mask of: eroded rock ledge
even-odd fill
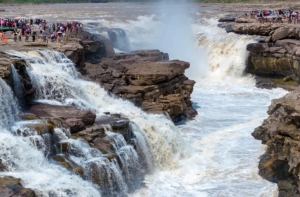
[[[232,32],[240,34],[263,36],[264,37],[257,38],[258,43],[251,43],[247,45],[247,51],[250,51],[247,63],[246,72],[259,76],[257,81],[257,85],[263,88],[282,87],[291,90],[295,88],[300,82],[300,72],[299,68],[300,60],[300,27],[294,24],[280,23],[272,23],[268,22],[264,23],[260,23],[255,19],[250,19],[243,17],[238,17],[233,21],[221,24],[228,32]]]
[[[168,54],[155,50],[142,50],[116,54],[110,41],[102,35],[93,35],[87,32],[83,32],[80,43],[84,46],[85,62],[85,66],[79,70],[86,79],[96,82],[103,86],[111,95],[128,100],[132,101],[136,106],[140,107],[145,111],[153,113],[168,113],[174,122],[179,121],[184,117],[191,119],[198,113],[193,108],[190,96],[192,92],[195,82],[187,78],[184,74],[185,70],[189,68],[189,63],[181,61],[169,61]]]
[[[263,177],[270,181],[278,183],[279,196],[285,197],[290,196],[300,196],[300,184],[299,180],[300,164],[300,134],[299,130],[300,126],[300,104],[299,100],[300,96],[300,86],[296,89],[282,98],[273,100],[268,110],[269,117],[263,121],[262,125],[256,128],[252,134],[255,139],[263,141],[261,142],[267,145],[266,153],[261,158],[259,165],[259,174]]]
[[[91,80],[100,84],[111,94],[124,99],[132,101],[136,106],[140,107],[145,111],[156,113],[168,112],[173,121],[181,120],[182,115],[190,119],[196,115],[196,111],[192,107],[192,103],[190,98],[195,82],[184,76],[184,71],[189,67],[189,63],[177,60],[171,61],[162,61],[164,58],[164,54],[161,54],[156,51],[157,55],[150,57],[146,57],[142,62],[139,53],[135,53],[130,56],[128,54],[125,60],[122,55],[116,59],[103,61],[98,64],[86,64],[84,76]]]
[[[64,45],[55,44],[48,46],[54,49],[65,53],[75,64],[78,70],[86,80],[90,80],[99,84],[107,90],[111,95],[131,101],[137,106],[148,112],[155,113],[168,114],[175,123],[183,118],[191,119],[197,115],[197,111],[192,106],[192,102],[190,97],[195,83],[193,80],[189,80],[184,74],[185,70],[189,68],[189,63],[177,60],[170,61],[167,53],[160,52],[159,50],[142,50],[116,54],[110,41],[102,35],[94,35],[84,31],[79,35],[71,36],[70,41]],[[14,64],[23,82],[25,100],[30,101],[34,96],[35,91],[32,86],[26,71],[26,62],[19,58],[2,53],[0,56],[3,60],[0,67],[0,76],[10,83],[10,79],[11,65]],[[28,47],[21,50],[33,50],[36,48]]]

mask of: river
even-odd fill
[[[255,127],[259,126],[267,115],[266,111],[271,100],[282,96],[287,92],[281,89],[266,90],[256,88],[253,77],[243,73],[247,56],[246,43],[255,42],[255,37],[227,33],[222,29],[217,27],[219,17],[225,14],[220,7],[216,5],[184,4],[176,5],[164,3],[108,3],[104,4],[68,4],[17,6],[9,6],[5,7],[8,16],[23,15],[34,18],[39,17],[55,21],[77,20],[82,21],[89,30],[96,32],[99,27],[111,27],[122,28],[126,32],[131,50],[146,49],[158,49],[169,54],[171,59],[178,59],[190,62],[191,66],[186,72],[187,76],[196,81],[192,97],[193,104],[199,115],[193,120],[176,124],[181,134],[176,134],[174,138],[183,138],[183,144],[177,147],[184,149],[181,156],[174,163],[168,162],[161,164],[162,168],[147,176],[144,181],[145,186],[129,195],[133,197],[143,196],[168,197],[182,196],[187,197],[198,197],[207,196],[212,197],[277,196],[276,185],[262,179],[258,174],[258,165],[259,157],[264,151],[264,146],[254,139],[251,135]],[[88,94],[94,95],[97,89],[93,85],[79,82],[88,89]],[[19,177],[25,178],[28,182],[27,186],[35,186],[27,176],[19,174]],[[124,104],[120,103],[115,107],[111,107],[107,110],[115,111]],[[104,105],[93,102],[94,108],[100,108]],[[149,122],[155,124],[159,119],[152,118]],[[44,175],[50,177],[52,167],[50,165],[49,172]],[[137,122],[144,123],[136,117],[131,117]],[[89,23],[97,23],[98,27],[88,25]],[[129,106],[122,111],[133,110]],[[165,154],[160,150],[156,150],[158,154]],[[109,100],[110,104],[119,101]],[[38,56],[32,53],[28,56]],[[68,176],[60,178],[67,180]],[[114,49],[120,52],[122,49]],[[53,180],[57,177],[51,176]],[[163,166],[165,164],[173,166]]]

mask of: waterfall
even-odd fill
[[[156,167],[159,169],[168,169],[176,167],[178,158],[184,155],[184,151],[182,139],[180,133],[173,123],[162,115],[155,115],[147,114],[127,101],[110,97],[105,90],[95,83],[82,80],[77,77],[77,73],[73,63],[63,54],[55,51],[45,50],[29,51],[25,52],[7,51],[7,53],[24,58],[28,64],[27,72],[36,90],[35,98],[41,102],[75,106],[80,109],[88,109],[93,111],[99,116],[108,111],[112,113],[121,113],[132,121],[131,127],[136,136],[135,142],[137,151],[132,145],[127,145],[122,135],[110,132],[110,128],[106,133],[106,137],[110,143],[112,148],[116,155],[111,155],[100,152],[98,149],[91,148],[89,144],[81,139],[71,139],[69,131],[63,128],[55,128],[53,134],[49,133],[43,133],[42,135],[36,131],[26,128],[26,121],[23,125],[13,129],[12,133],[19,136],[18,139],[25,138],[22,144],[29,146],[38,157],[37,162],[48,171],[48,167],[42,165],[47,165],[60,173],[65,174],[60,178],[64,179],[69,176],[77,176],[76,181],[80,182],[93,188],[92,191],[99,191],[100,194],[79,195],[82,191],[82,186],[75,189],[76,196],[120,196],[125,196],[130,192],[142,186],[144,175],[147,173],[153,172]],[[50,180],[58,175],[56,174],[50,175],[46,189],[42,188],[39,181],[35,183],[21,171],[25,168],[33,168],[24,161],[15,161],[12,159],[20,157],[17,153],[6,160],[19,165],[19,168],[10,169],[6,174],[13,172],[25,182],[25,186],[44,193],[51,193],[55,189],[63,193],[67,190],[68,186],[61,188],[59,186],[53,187]],[[66,165],[68,170],[64,169],[57,164],[62,163]],[[28,157],[35,158],[34,155],[19,158],[25,161]],[[39,168],[33,173],[41,173]],[[82,174],[82,179],[74,174]],[[49,176],[47,173],[43,173],[45,177]],[[24,167],[21,163],[26,163]]]
[[[145,168],[150,172],[153,172],[155,168],[155,164],[151,161],[153,160],[151,152],[149,150],[147,141],[145,139],[146,134],[143,131],[143,130],[138,127],[139,126],[135,124],[131,124],[132,130],[133,130],[135,135],[136,135],[136,142],[139,148],[137,151],[137,152],[139,156],[141,165],[146,167]]]
[[[49,154],[49,136],[38,136],[37,131],[31,130],[24,126],[22,122],[13,126],[13,125],[18,118],[18,106],[11,90],[4,81],[0,77],[0,127],[0,159],[1,165],[5,167],[4,172],[0,172],[0,176],[12,176],[23,179],[22,185],[35,190],[37,196],[60,196],[64,197],[71,196],[101,196],[95,186],[87,181],[85,181],[76,175],[69,172],[65,169],[48,161],[45,156]]]
[[[79,79],[74,73],[74,65],[69,62],[63,54],[53,51],[46,50],[48,51],[32,51],[24,52],[8,51],[7,53],[15,55],[29,60],[32,68],[29,75],[37,88],[36,99],[48,99],[58,101],[66,105],[74,105],[79,108],[84,109],[91,109],[100,115],[108,111],[112,113],[122,113],[133,122],[135,122],[144,132],[154,160],[158,168],[165,169],[172,168],[177,165],[177,157],[182,156],[183,144],[180,132],[172,122],[162,115],[155,115],[147,114],[128,101],[113,98],[108,95],[106,91],[97,84]],[[58,56],[64,56],[61,60],[56,58]],[[44,57],[44,53],[49,54],[47,58]]]
[[[202,76],[206,81],[210,81],[215,82],[222,80],[225,82],[230,81],[236,82],[240,80],[247,81],[247,79],[249,84],[249,78],[244,78],[244,73],[245,65],[248,54],[246,50],[245,46],[250,43],[255,42],[255,36],[239,35],[232,33],[228,33],[223,29],[217,26],[218,22],[214,19],[206,19],[204,18],[197,24],[192,25],[193,33],[194,38],[198,45],[204,49],[205,56],[207,56],[205,61],[205,65],[207,65],[207,68],[202,70],[203,72]],[[192,67],[191,71],[193,72],[197,68]],[[204,58],[201,55],[200,58]],[[196,71],[199,73],[202,71]]]
[[[108,28],[104,27],[98,28],[100,27],[96,24],[87,23],[88,27],[85,27],[89,30],[87,31],[95,32],[96,34],[100,34],[109,39],[115,50],[124,52],[128,52],[131,51],[131,45],[129,41],[128,37],[126,33],[123,29],[117,28]]]
[[[12,63],[11,68],[11,77],[13,85],[12,85],[14,93],[16,96],[19,102],[20,105],[21,103],[21,106],[24,98],[24,93],[22,85],[21,79],[14,65]]]
[[[127,36],[125,31],[121,29],[117,28],[112,28],[108,30],[108,32],[109,38],[113,46],[113,47],[125,52],[129,52],[131,49],[128,37]]]
[[[0,126],[1,128],[5,127],[4,128],[14,123],[18,118],[18,108],[17,103],[9,86],[4,82],[2,78],[0,78],[0,122]]]

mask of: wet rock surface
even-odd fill
[[[260,23],[256,20],[252,20],[247,17],[238,17],[233,21],[221,24],[220,27],[224,28],[229,32],[234,32],[240,34],[264,36],[257,39],[257,43],[249,43],[246,50],[250,52],[246,66],[246,72],[255,75],[256,81],[258,87],[267,89],[279,87],[292,91],[285,96],[279,99],[274,99],[268,109],[268,118],[264,120],[262,124],[253,131],[252,136],[267,146],[265,153],[260,157],[260,161],[258,166],[260,175],[264,178],[278,184],[278,197],[293,197],[300,196],[300,184],[299,180],[300,166],[300,140],[299,130],[300,104],[299,100],[300,94],[300,86],[299,88],[300,78],[299,66],[300,60],[300,50],[299,36],[300,29],[297,24],[279,23],[268,22]]]
[[[300,94],[300,87],[299,87],[282,98],[273,100],[268,110],[269,117],[263,121],[262,125],[256,128],[252,134],[255,139],[263,141],[261,142],[267,145],[266,153],[261,158],[259,165],[259,171],[260,175],[268,180],[278,183],[279,196],[299,196],[299,176],[300,162],[299,158],[300,154],[300,140],[299,130],[300,122],[300,104],[299,100]]]
[[[258,43],[251,43],[247,45],[247,49],[250,53],[247,63],[246,72],[262,77],[265,77],[284,80],[284,78],[289,77],[295,83],[283,85],[288,89],[294,89],[299,84],[300,80],[299,64],[300,58],[300,44],[299,40],[300,36],[300,29],[297,24],[279,23],[268,22],[260,23],[257,19],[253,19],[248,17],[243,16],[241,17],[237,17],[234,22],[230,22],[221,24],[220,27],[225,28],[228,32],[232,32],[240,34],[264,36],[258,39]],[[257,87],[265,87],[260,85],[261,81],[257,81]],[[274,87],[282,87],[275,85],[278,83],[274,83]],[[270,85],[266,85],[266,87],[271,87]]]
[[[28,74],[26,70],[26,64],[25,60],[21,59],[22,58],[12,56],[2,52],[0,54],[0,77],[6,81],[7,83],[13,87],[16,87],[17,84],[14,84],[15,82],[13,78],[12,67],[13,65],[17,72],[18,73],[14,73],[18,75],[17,77],[20,81],[20,85],[18,95],[18,99],[24,101],[21,104],[28,102],[33,99],[35,94],[35,90],[33,87],[32,83]],[[15,89],[12,90],[16,91]]]
[[[26,113],[22,114],[22,119],[27,120],[34,120],[39,122],[30,122],[25,125],[29,130],[26,132],[18,130],[17,134],[21,136],[28,137],[35,133],[43,138],[46,142],[46,147],[38,142],[34,142],[38,148],[44,151],[46,157],[53,162],[84,178],[90,180],[101,187],[101,191],[104,196],[117,196],[124,191],[120,188],[115,188],[117,191],[111,190],[119,184],[118,179],[110,176],[116,176],[107,172],[110,165],[116,165],[119,169],[127,168],[123,176],[126,177],[129,169],[133,171],[137,164],[130,164],[133,166],[128,166],[127,160],[122,157],[126,157],[128,153],[122,152],[131,150],[138,149],[136,142],[136,137],[132,129],[130,120],[124,117],[120,114],[111,114],[108,112],[96,118],[95,114],[88,110],[81,110],[71,106],[67,106],[53,105],[41,103],[33,103],[26,109]],[[100,160],[89,161],[84,165],[80,165],[74,158],[79,157],[83,157],[82,153],[77,151],[72,141],[64,140],[60,133],[56,132],[58,127],[64,135],[79,141],[84,140],[89,146],[92,155],[102,158],[102,164],[96,163]],[[137,172],[131,172],[131,176],[138,176],[133,180],[126,180],[130,191],[140,187],[146,170],[143,171],[140,164]],[[101,180],[96,172],[101,173]],[[119,137],[121,135],[124,140]]]
[[[137,106],[148,112],[159,113],[167,112],[174,121],[181,120],[182,116],[189,118],[193,118],[197,113],[192,107],[192,103],[190,98],[195,82],[184,76],[184,71],[189,67],[189,63],[177,60],[169,61],[161,61],[167,57],[165,54],[158,51],[145,51],[141,52],[137,52],[130,55],[121,55],[120,59],[116,60],[110,60],[104,61],[98,64],[86,64],[84,76],[85,77],[100,84],[111,94],[124,99],[132,101]],[[142,61],[139,57],[146,58]]]
[[[85,67],[77,66],[85,79],[96,82],[103,86],[110,94],[131,101],[137,106],[148,112],[157,113],[168,113],[173,121],[179,121],[183,118],[191,119],[197,115],[197,111],[192,108],[192,103],[190,96],[193,90],[194,81],[188,79],[184,74],[185,70],[189,68],[189,63],[177,60],[169,61],[169,55],[158,50],[144,50],[132,51],[124,53],[115,53],[113,46],[114,42],[101,35],[97,35],[84,31],[80,35],[80,42],[83,47],[85,56]],[[114,34],[123,34],[120,29],[101,28],[100,31],[107,31],[112,39],[116,39]]]
[[[30,113],[34,114],[38,117],[42,119],[47,119],[51,120],[60,119],[64,120],[64,123],[70,127],[71,131],[71,132],[75,132],[81,129],[79,128],[83,129],[85,125],[93,125],[95,121],[96,115],[92,112],[88,110],[80,110],[74,107],[70,106],[66,106],[52,105],[41,103],[34,103],[26,110]]]
[[[133,131],[131,121],[120,114],[113,114],[107,113],[97,117],[94,111],[78,109],[72,106],[53,105],[35,102],[35,90],[27,71],[31,65],[21,58],[0,52],[0,76],[13,88],[19,87],[14,92],[22,107],[21,119],[29,121],[20,128],[13,131],[15,135],[28,138],[36,148],[43,152],[45,157],[53,163],[61,166],[81,177],[99,185],[103,196],[127,196],[127,191],[133,191],[142,186],[145,173],[153,171],[153,167],[148,162],[151,153],[145,153],[138,145],[137,138]],[[190,98],[195,82],[187,78],[184,74],[185,70],[189,68],[189,63],[177,60],[169,61],[168,54],[155,50],[142,50],[123,53],[116,53],[110,40],[103,36],[91,34],[83,31],[79,34],[71,35],[68,43],[51,44],[50,48],[60,51],[73,61],[77,68],[81,73],[81,77],[98,83],[104,87],[110,94],[120,98],[132,101],[135,105],[150,113],[161,113],[171,117],[173,121],[180,121],[183,117],[191,119],[198,114],[192,107]],[[19,178],[12,188],[18,188],[10,192],[10,186],[0,187],[1,196],[35,196],[33,190],[22,188]],[[73,140],[84,144],[96,160],[88,160],[83,165],[73,158],[86,156],[76,149],[76,144]],[[37,46],[33,44],[21,50],[30,51],[35,50]],[[6,171],[7,167],[0,159],[0,171]],[[118,29],[114,29],[112,35],[123,33]],[[116,168],[121,170],[118,172],[108,171]],[[124,182],[120,184],[120,177],[124,178]]]
[[[7,176],[0,176],[0,196],[3,197],[36,197],[35,193],[33,190],[26,188],[23,187],[21,183],[21,179],[16,178]]]

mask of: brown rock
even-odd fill
[[[86,125],[93,125],[95,121],[96,116],[95,114],[88,110],[79,110],[74,107],[70,106],[65,106],[53,105],[38,103],[29,107],[28,111],[36,115],[41,118],[54,118],[71,119],[75,119],[80,120]]]
[[[34,197],[36,196],[34,191],[30,189],[26,188],[23,187],[21,183],[21,179],[19,179],[12,177],[4,176],[0,176],[0,196],[3,197]]]
[[[184,75],[185,70],[189,67],[189,63],[182,61],[175,60],[171,61],[162,61],[160,60],[168,58],[165,54],[160,52],[157,50],[151,50],[149,51],[136,51],[129,54],[119,55],[116,56],[116,60],[105,60],[98,64],[86,64],[86,71],[85,76],[92,80],[101,84],[109,92],[121,98],[132,101],[136,106],[140,107],[144,110],[154,113],[169,113],[171,118],[175,121],[181,120],[182,115],[189,118],[193,117],[198,113],[192,109],[192,102],[189,100],[195,83],[193,80],[188,80]],[[148,57],[155,58],[149,61]]]
[[[262,157],[259,165],[260,175],[269,180],[278,183],[278,186],[280,195],[295,196],[299,193],[300,179],[299,181],[300,165],[300,135],[299,131],[300,121],[300,104],[299,100],[300,90],[300,86],[292,92],[279,99],[274,99],[271,104],[268,110],[269,117],[265,120],[262,125],[256,128],[252,135],[263,143],[267,145],[267,149],[265,155]]]
[[[52,47],[53,49],[64,53],[76,66],[80,68],[83,67],[84,63],[84,50],[83,46],[77,43],[71,42],[65,45],[61,46],[56,46]]]
[[[273,34],[272,37],[272,39],[274,42],[281,39],[286,38],[290,35],[290,32],[288,27],[281,27],[277,29],[276,29]]]
[[[66,121],[66,123],[70,128],[71,133],[77,132],[85,129],[85,125],[82,121],[81,119],[69,118],[70,119],[66,119],[65,123]]]

